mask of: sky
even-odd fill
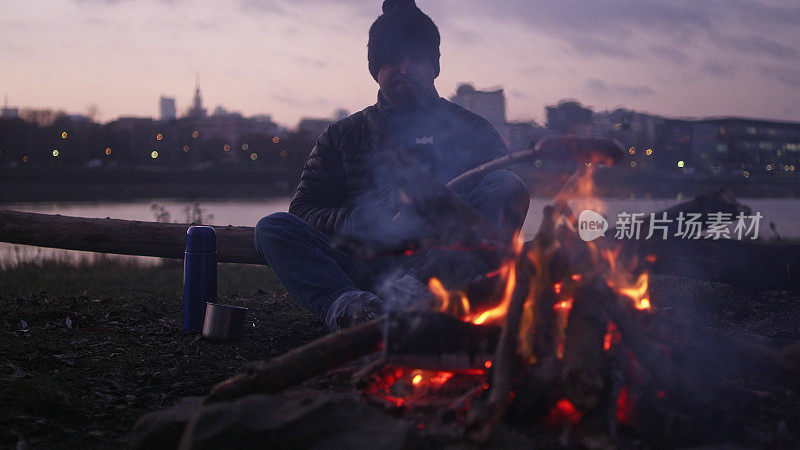
[[[369,27],[380,12],[381,0],[32,0],[0,2],[0,94],[7,94],[10,107],[49,108],[84,114],[95,106],[98,120],[108,121],[120,116],[157,116],[160,95],[175,97],[180,115],[190,106],[198,73],[205,106],[211,110],[218,105],[245,115],[270,114],[277,123],[293,127],[302,116],[327,117],[340,107],[355,112],[375,102],[377,86],[367,70],[366,47]],[[673,117],[739,116],[800,122],[800,0],[584,0],[417,0],[417,5],[435,21],[442,36],[441,73],[436,83],[440,96],[450,98],[459,83],[471,82],[479,89],[505,88],[509,120],[544,120],[544,107],[565,99],[575,99],[597,111],[622,107]]]

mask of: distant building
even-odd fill
[[[199,84],[199,78],[196,83],[196,87],[192,106],[189,110],[188,115],[189,118],[202,119],[206,117],[207,113],[205,108],[203,108],[202,101]]]
[[[229,145],[239,145],[251,135],[257,134],[274,136],[277,131],[277,125],[271,120],[270,116],[261,115],[250,118],[244,118],[240,112],[230,112],[221,106],[217,106],[212,115],[199,122],[198,126],[200,134],[206,138],[220,138]]]
[[[765,172],[784,173],[794,175],[800,170],[800,123],[783,122],[729,117],[704,119],[695,122],[694,135],[692,139],[692,155],[695,164],[713,169],[730,170],[743,170],[749,172]]]
[[[2,111],[1,117],[5,119],[13,119],[19,117],[19,108],[12,108],[8,106],[8,98],[7,94],[4,98],[4,103]]]
[[[506,141],[509,137],[506,116],[506,103],[503,89],[499,89],[491,91],[482,91],[478,90],[471,84],[465,84],[458,85],[455,95],[449,99],[462,107],[485,118],[498,132]]]
[[[612,111],[605,111],[593,114],[593,125],[595,134],[614,139],[618,142],[628,151],[627,162],[630,166],[646,169],[654,169],[660,167],[658,158],[656,154],[661,142],[658,138],[658,131],[665,122],[665,118],[632,110],[619,108]]]
[[[176,107],[175,98],[170,97],[166,97],[162,95],[160,98],[160,121],[168,121],[173,120],[177,117],[176,111]]]
[[[555,106],[546,106],[546,113],[547,119],[546,128],[557,133],[587,135],[591,133],[593,127],[592,110],[588,108],[583,107],[579,102],[571,100],[562,100]]]
[[[348,111],[346,109],[340,108],[340,109],[335,110],[333,118],[335,122],[336,121],[341,120],[346,118],[350,115]]]
[[[508,144],[510,151],[515,152],[525,150],[534,146],[537,141],[543,137],[546,130],[531,120],[530,122],[508,122],[506,126],[508,133]]]
[[[302,118],[298,124],[298,130],[300,134],[306,134],[315,136],[320,135],[325,128],[331,123],[332,123],[331,119],[319,118]]]

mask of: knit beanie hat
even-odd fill
[[[382,8],[383,14],[378,17],[372,25],[369,31],[368,52],[369,71],[376,81],[378,72],[385,63],[400,60],[404,55],[409,54],[417,58],[428,59],[434,65],[436,77],[440,71],[439,61],[440,55],[439,47],[440,43],[440,37],[438,29],[430,17],[423,13],[416,5],[414,0],[384,0]]]

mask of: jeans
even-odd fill
[[[429,252],[420,260],[390,258],[364,261],[331,247],[332,239],[296,216],[288,213],[276,213],[260,219],[255,229],[255,247],[260,256],[274,271],[289,293],[311,312],[319,317],[324,318],[332,302],[345,292],[358,290],[373,291],[388,277],[400,277],[410,263],[424,268],[423,273],[435,272],[438,267],[453,266],[453,256],[439,252]],[[488,174],[469,192],[458,196],[489,221],[508,231],[510,235],[521,228],[529,206],[530,198],[528,188],[512,171],[498,170]]]

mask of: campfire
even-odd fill
[[[632,430],[640,436],[654,436],[661,444],[689,441],[711,428],[723,426],[725,414],[741,405],[736,386],[754,379],[772,378],[779,372],[798,375],[798,346],[777,347],[771,343],[676,324],[650,295],[651,275],[662,255],[638,244],[609,239],[584,240],[578,235],[576,210],[604,211],[602,203],[595,195],[592,177],[598,163],[608,162],[603,154],[590,154],[551,205],[544,207],[544,217],[535,236],[527,241],[516,235],[511,243],[498,242],[492,226],[484,223],[442,186],[430,193],[431,182],[422,171],[409,171],[398,180],[411,205],[445,205],[450,215],[462,218],[464,226],[443,234],[451,237],[438,245],[500,249],[505,256],[499,268],[458,289],[449,289],[435,277],[427,281],[436,301],[337,333],[276,359],[256,364],[250,371],[219,384],[206,399],[207,403],[232,399],[251,392],[277,392],[323,372],[362,358],[352,374],[352,386],[369,402],[416,421],[419,429],[442,430],[478,442],[487,442],[502,423],[512,423],[530,431],[543,431],[559,435],[564,443],[591,446],[612,445],[622,430]],[[413,247],[397,244],[390,251],[409,252],[427,244],[416,242]],[[697,201],[671,208],[670,213],[697,208]],[[479,299],[472,292],[484,293]]]

